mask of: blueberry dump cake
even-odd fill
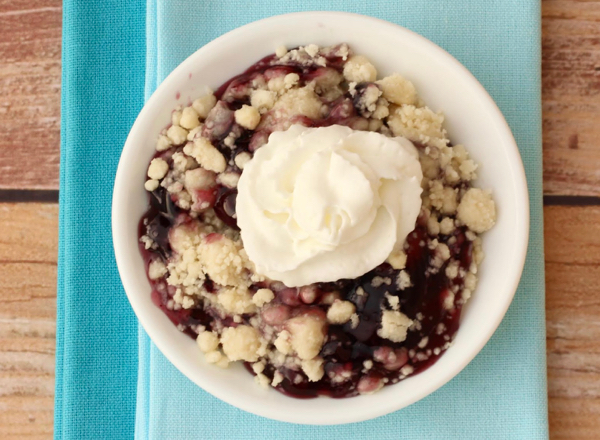
[[[353,53],[346,43],[324,48],[312,44],[287,51],[283,46],[213,92],[208,92],[185,107],[174,109],[169,126],[159,134],[145,187],[149,194],[149,208],[139,223],[140,248],[145,261],[153,299],[179,330],[194,338],[206,361],[222,368],[241,360],[258,383],[294,397],[307,398],[318,396],[345,397],[371,393],[428,368],[450,347],[459,325],[461,309],[476,287],[478,266],[483,258],[481,234],[494,226],[496,211],[490,192],[471,186],[478,168],[462,145],[452,145],[443,126],[444,116],[427,107],[410,81],[397,73],[378,79],[376,67],[365,57]]]

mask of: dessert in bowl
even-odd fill
[[[463,67],[431,43],[399,27],[365,17],[336,13],[307,13],[273,18],[235,30],[199,50],[175,70],[153,95],[135,123],[124,150],[116,180],[113,219],[116,255],[124,286],[138,317],[158,347],[182,372],[211,393],[239,407],[275,419],[305,423],[340,423],[367,419],[408,405],[442,385],[469,362],[493,333],[512,298],[523,264],[527,234],[527,196],[522,166],[508,127],[490,98]],[[264,390],[252,383],[235,362],[243,361],[259,383],[283,391]],[[323,395],[353,399],[307,401],[287,398]],[[383,34],[395,51],[380,46]],[[279,42],[286,45],[269,56]],[[461,316],[462,305],[472,297]]]

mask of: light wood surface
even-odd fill
[[[52,429],[54,384],[54,362],[56,298],[56,279],[58,208],[56,204],[0,204],[0,293],[0,393],[0,438],[51,438]]]
[[[0,203],[0,316],[0,439],[48,439],[52,437],[55,318],[56,260],[58,209],[56,204]],[[600,259],[600,206],[546,206],[544,210],[546,249],[548,382],[551,439],[600,439]],[[61,5],[60,0],[0,0],[0,28],[11,32],[0,32],[0,191],[8,189],[58,189]],[[544,0],[542,4],[543,18],[543,75],[544,187],[546,195],[566,195],[574,198],[561,198],[559,203],[578,204],[580,196],[600,196],[600,1]]]
[[[544,0],[542,4],[542,69],[544,190],[546,194],[575,195],[600,195],[600,1],[558,0]]]
[[[61,48],[61,0],[0,0],[0,188],[58,189],[60,110]]]

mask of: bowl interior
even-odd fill
[[[463,66],[433,43],[401,27],[372,18],[346,13],[317,13],[311,12],[274,17],[239,28],[206,45],[183,62],[161,85],[142,110],[131,131],[122,153],[114,188],[113,211],[113,239],[119,271],[128,297],[137,316],[154,343],[177,368],[197,384],[220,399],[247,411],[274,419],[296,423],[331,424],[361,421],[388,413],[413,403],[440,387],[464,368],[482,348],[498,326],[514,295],[524,263],[528,230],[528,198],[523,166],[511,132],[496,106],[481,86]],[[214,89],[284,43],[288,47],[309,44],[330,45],[346,41],[356,53],[367,55],[382,75],[398,72],[412,81],[423,99],[432,109],[444,111],[451,142],[464,144],[471,155],[480,164],[478,186],[492,189],[498,209],[497,225],[483,237],[486,258],[480,267],[479,284],[463,314],[454,345],[428,370],[372,395],[333,401],[326,398],[307,400],[292,399],[272,390],[265,390],[255,384],[250,375],[240,366],[223,370],[205,363],[194,341],[177,330],[168,319],[150,300],[150,290],[137,244],[137,224],[147,207],[147,198],[143,185],[148,162],[152,158],[156,136],[169,123],[171,110],[180,104],[187,105],[209,87]]]

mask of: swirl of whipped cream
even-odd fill
[[[358,277],[384,262],[396,244],[401,245],[413,229],[421,207],[421,188],[422,172],[416,149],[410,141],[404,138],[390,138],[374,132],[355,131],[347,127],[336,125],[314,129],[294,124],[288,130],[271,134],[268,143],[256,151],[252,159],[246,165],[239,181],[236,205],[237,219],[245,249],[257,272],[291,287]]]

